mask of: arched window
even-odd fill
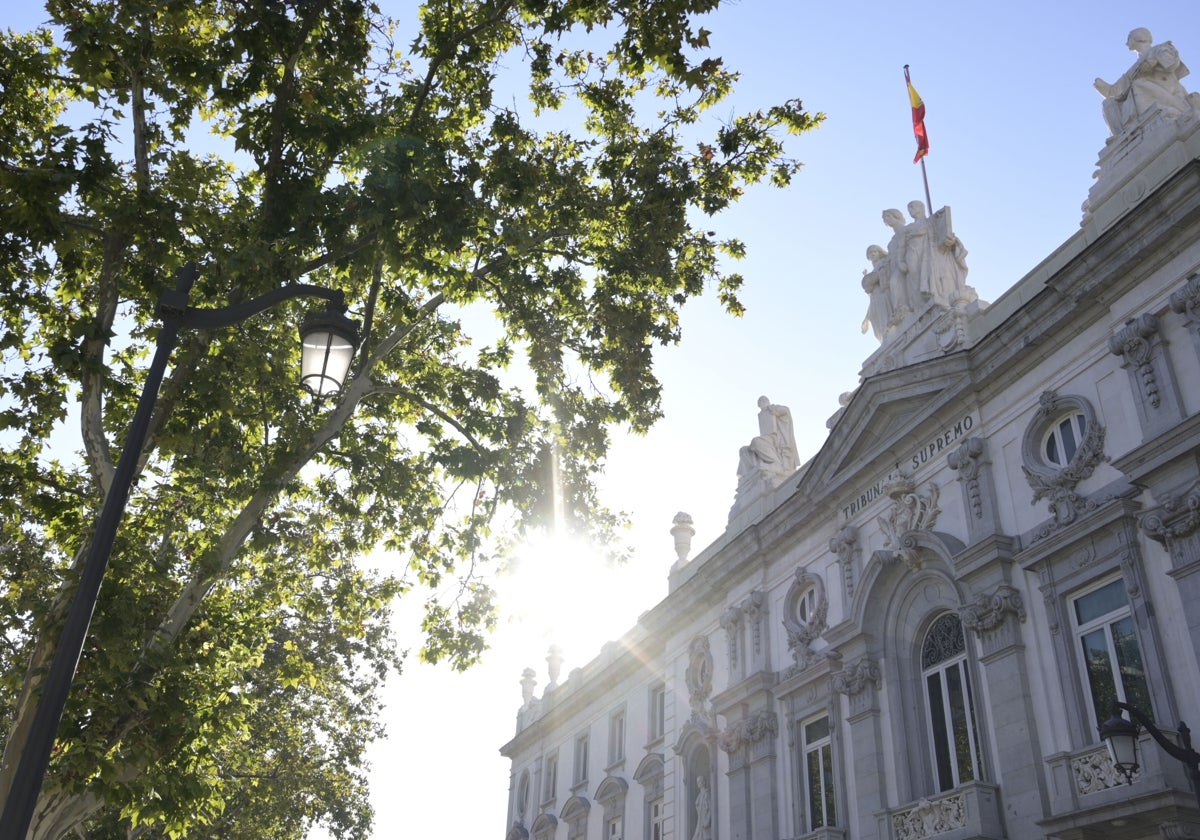
[[[961,620],[956,613],[945,613],[935,620],[925,635],[921,651],[921,664],[926,696],[928,721],[936,784],[939,791],[945,791],[979,778],[979,752],[975,710],[967,663],[965,640]]]
[[[1087,431],[1087,421],[1083,413],[1077,411],[1067,415],[1051,425],[1043,439],[1042,452],[1047,462],[1052,466],[1065,468],[1071,463]]]

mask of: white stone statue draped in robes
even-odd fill
[[[760,435],[753,438],[750,444],[741,448],[739,455],[738,482],[744,482],[755,476],[764,476],[775,486],[794,472],[798,465],[795,439],[791,414],[787,407],[771,404],[766,395],[758,399]]]
[[[1172,42],[1168,41],[1158,45],[1153,45],[1150,30],[1138,27],[1129,33],[1126,46],[1139,54],[1134,63],[1115,83],[1110,84],[1099,78],[1095,79],[1094,86],[1104,97],[1103,116],[1114,137],[1132,127],[1153,110],[1159,109],[1165,117],[1174,118],[1191,111],[1200,110],[1200,95],[1188,92],[1179,81],[1190,73]]]

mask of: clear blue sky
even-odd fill
[[[951,205],[956,231],[968,250],[969,282],[984,300],[994,300],[1077,230],[1098,154],[1107,136],[1093,79],[1115,80],[1132,62],[1124,43],[1130,28],[1145,26],[1159,42],[1170,38],[1197,73],[1184,86],[1200,91],[1200,4],[1193,0],[1142,3],[958,2],[892,3],[747,0],[726,5],[706,23],[714,51],[744,75],[736,99],[711,119],[797,97],[828,116],[824,127],[791,143],[805,167],[788,191],[754,190],[712,228],[747,241],[745,318],[724,317],[714,300],[695,301],[685,309],[683,343],[659,354],[666,418],[647,438],[620,440],[612,453],[606,485],[609,503],[633,514],[634,564],[615,577],[610,626],[596,626],[598,636],[568,651],[565,672],[585,662],[664,595],[667,570],[674,559],[669,529],[675,511],[686,510],[696,518],[696,552],[721,534],[734,495],[738,448],[756,434],[756,399],[763,394],[792,409],[802,461],[819,449],[840,393],[856,388],[861,362],[879,345],[858,331],[868,302],[860,286],[867,245],[888,242],[879,212],[924,196],[901,69],[906,63],[926,104],[931,150],[927,163],[934,208]],[[522,636],[507,626],[499,649],[475,672],[457,676],[414,664],[389,689],[391,738],[375,751],[376,838],[408,837],[426,829],[448,837],[503,837],[509,768],[496,751],[513,734],[521,666],[534,666],[545,684],[544,641],[530,621]],[[1,24],[21,30],[43,18],[34,7],[9,7]],[[414,3],[379,0],[397,18],[415,23]],[[582,570],[559,582],[557,602],[570,601]]]

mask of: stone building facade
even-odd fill
[[[1200,838],[1200,813],[1184,767],[1143,734],[1137,771],[1129,782],[1116,772],[1097,730],[1118,700],[1135,706],[1170,732],[1200,706],[1200,199],[1200,109],[1186,91],[1172,100],[1122,100],[1161,49],[1147,35],[1133,68],[1103,92],[1112,135],[1103,149],[1080,231],[999,299],[987,306],[968,287],[946,208],[929,218],[910,204],[911,224],[891,217],[899,238],[872,254],[872,311],[881,347],[865,364],[860,385],[830,422],[830,435],[812,461],[796,466],[787,409],[760,400],[760,433],[742,452],[737,498],[724,536],[689,560],[687,517],[675,521],[680,560],[671,571],[669,595],[592,662],[535,698],[529,673],[515,737],[501,749],[512,765],[506,840],[978,840]],[[929,248],[924,269],[944,276],[900,276],[888,261],[916,246]]]

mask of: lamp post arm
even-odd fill
[[[311,284],[294,284],[274,290],[248,301],[220,308],[202,308],[185,306],[178,308],[178,299],[174,292],[165,294],[159,305],[160,317],[178,310],[182,327],[208,329],[227,327],[241,322],[282,302],[302,297],[316,297],[329,301],[333,308],[345,311],[345,296],[343,292]]]
[[[1186,744],[1182,746],[1171,741],[1156,725],[1149,717],[1135,707],[1124,702],[1116,701],[1113,706],[1127,711],[1140,725],[1144,726],[1162,749],[1174,758],[1194,769],[1200,762],[1200,754],[1190,747],[1190,736],[1184,738]]]

